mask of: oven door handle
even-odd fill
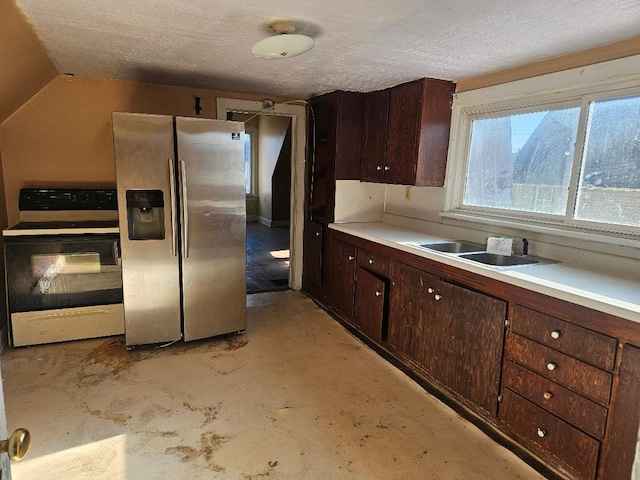
[[[182,250],[184,259],[189,257],[189,218],[187,209],[188,203],[187,181],[186,174],[186,163],[182,160],[178,160],[179,164],[181,193],[180,197],[181,207],[182,242]]]
[[[172,234],[171,240],[172,254],[175,258],[177,255],[177,218],[176,192],[175,171],[174,158],[168,158],[169,167],[170,189],[169,195],[170,195],[171,212],[170,210],[171,218],[171,222]]]

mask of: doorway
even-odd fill
[[[246,227],[247,262],[246,287],[248,294],[289,289],[290,238],[291,152],[291,118],[287,116],[265,116],[228,111],[226,119],[245,122],[245,185],[247,220]]]
[[[286,120],[288,139],[281,141],[280,147],[287,144],[290,148],[289,159],[285,168],[283,163],[271,179],[275,190],[282,190],[284,182],[288,185],[287,192],[287,200],[285,204],[280,200],[272,203],[271,208],[274,213],[273,203],[277,203],[275,210],[280,212],[270,218],[262,214],[264,210],[256,216],[257,225],[247,225],[247,245],[259,243],[264,243],[263,253],[267,251],[276,273],[283,265],[288,267],[288,277],[274,277],[271,281],[274,289],[290,288],[299,291],[302,284],[302,249],[304,186],[304,152],[306,140],[306,111],[304,105],[276,104],[272,107],[264,108],[263,102],[218,98],[217,103],[217,119],[227,119],[229,114],[245,114],[259,118],[275,117],[265,124],[278,123],[277,116],[282,120]],[[285,260],[286,250],[280,247],[284,244],[283,237],[288,237],[289,251],[289,259]],[[288,210],[288,219],[283,221],[280,217],[283,208]],[[260,194],[260,186],[258,185],[258,197]],[[248,264],[253,260],[248,257]],[[275,235],[267,235],[268,231]],[[260,170],[259,164],[256,170]],[[248,284],[248,290],[252,287]]]

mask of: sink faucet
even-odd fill
[[[527,256],[528,254],[529,241],[525,238],[522,239],[523,245],[522,252],[522,256]]]

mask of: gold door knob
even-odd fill
[[[22,459],[28,452],[30,445],[30,435],[29,431],[23,428],[17,428],[12,434],[9,439],[0,441],[0,452],[4,452],[8,453],[9,457],[12,461],[17,461]]]

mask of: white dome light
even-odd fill
[[[299,34],[295,34],[295,27],[288,23],[278,22],[268,27],[278,34],[264,39],[255,43],[251,49],[251,53],[255,56],[267,59],[279,59],[293,57],[304,53],[312,49],[315,43],[313,39],[307,36]]]

